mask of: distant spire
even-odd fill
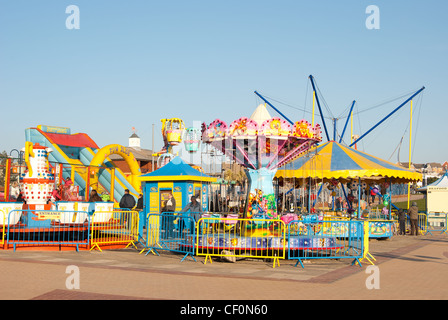
[[[133,134],[129,137],[129,144],[128,146],[133,148],[140,149],[141,148],[141,144],[140,137],[136,134],[136,130],[135,127],[132,127]]]

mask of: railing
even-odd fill
[[[13,210],[21,210],[23,206],[23,203],[11,202],[3,202],[5,203],[0,203],[0,228],[1,236],[0,241],[0,245],[2,248],[4,244],[6,239],[6,233],[8,224],[17,224],[19,221],[21,217],[21,213],[20,212],[16,212],[13,216],[8,223],[8,217],[9,213]]]
[[[424,213],[418,213],[417,225],[418,233],[418,234],[425,235],[431,232],[429,231],[428,226],[429,228],[428,222],[427,215]],[[406,215],[405,226],[405,233],[409,232],[410,235],[412,232],[411,220],[409,216],[410,215]],[[399,221],[397,224],[399,225]],[[399,230],[399,228],[396,229]]]
[[[428,228],[430,227],[427,215],[424,213],[419,213],[418,216],[418,221],[419,233],[424,235],[428,233],[428,232],[430,233]]]
[[[356,262],[360,264],[360,260],[364,257],[365,242],[364,227],[364,221],[350,221],[325,219],[325,221],[315,222],[311,222],[300,220],[291,221],[288,225],[288,259],[293,260],[297,260],[296,266],[300,263],[304,269],[303,260],[314,259],[353,259],[353,263]]]
[[[196,230],[196,256],[205,256],[205,264],[208,261],[212,262],[211,256],[221,257],[231,261],[235,261],[242,258],[250,258],[273,259],[273,268],[280,265],[279,259],[285,259],[286,231],[284,222],[280,220],[264,219],[242,219],[234,216],[223,218],[207,217],[199,219]]]
[[[5,239],[5,231],[6,223],[5,223],[7,216],[4,211],[5,210],[0,209],[0,233],[1,231],[0,245],[3,247]]]
[[[191,256],[196,261],[194,257],[196,240],[195,237],[195,223],[194,219],[186,214],[167,212],[168,213],[156,214],[149,214],[147,220],[147,226],[146,243],[145,248],[139,253],[143,253],[145,249],[149,249],[146,255],[151,252],[154,254],[159,255],[158,251],[162,250],[167,251],[185,254],[181,261],[184,261],[186,257]]]
[[[6,239],[6,247],[12,245],[15,251],[18,246],[24,246],[28,247],[37,246],[55,246],[66,247],[75,246],[77,251],[79,251],[79,246],[82,245],[88,246],[90,235],[90,219],[87,212],[77,211],[34,210],[11,210],[8,215],[8,219],[4,222],[7,226]],[[85,216],[85,220],[77,223],[68,223],[65,221],[71,221],[75,215],[81,215]]]
[[[433,232],[448,233],[447,231],[448,217],[447,213],[429,213],[428,215],[424,214],[424,215],[427,220],[425,232],[425,234],[428,234],[433,235]]]
[[[95,211],[91,219],[91,246],[90,251],[96,248],[101,251],[101,246],[127,245],[124,247],[126,248],[132,245],[137,249],[135,244],[138,240],[138,230],[139,214],[137,211],[119,210],[115,210],[111,211]]]

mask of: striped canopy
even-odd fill
[[[426,186],[418,189],[417,191],[425,193],[426,192],[427,192],[428,187],[437,187],[444,188],[448,187],[448,171],[446,171],[444,175],[440,178],[434,182],[429,185]]]
[[[378,180],[387,178],[385,182],[399,183],[403,183],[422,180],[421,174],[394,164],[360,151],[342,145],[334,141],[330,141],[311,149],[291,163],[279,169],[276,175],[277,178],[311,178],[328,180],[332,179],[343,180],[348,180],[360,178],[364,180]]]

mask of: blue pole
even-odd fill
[[[270,106],[277,112],[286,120],[292,125],[294,125],[294,123],[281,112],[268,101],[256,91],[253,92],[258,96],[266,103]]]
[[[337,131],[336,126],[337,120],[335,117],[333,120],[334,132],[333,137],[333,141],[336,141],[336,129]]]
[[[343,184],[342,182],[341,185],[344,195],[345,198],[349,209],[351,209],[351,205],[349,201],[348,202],[348,198]]]
[[[344,127],[343,132],[342,131],[341,137],[339,141],[339,143],[341,143],[343,139],[347,126],[350,120],[353,109],[356,102],[357,101],[353,101],[350,111],[348,115],[347,120]]]
[[[320,188],[317,194],[316,198],[313,203],[313,207],[314,209],[317,199],[319,196],[322,190],[323,184],[321,184]]]
[[[327,139],[327,141],[330,141],[327,128],[325,122],[322,111],[320,104],[320,103],[316,90],[314,82],[313,78],[314,79],[312,75],[309,76],[313,89],[313,90],[316,94],[315,93],[316,100],[320,114],[324,128]]]
[[[420,93],[426,88],[424,87],[423,87],[419,90],[398,107],[374,126],[370,129],[364,134],[351,144],[349,147],[351,147],[357,143],[363,138],[391,116],[410,101],[416,96]]]
[[[360,203],[361,199],[361,179],[359,176],[358,185],[358,219],[362,218],[361,217],[361,207]]]
[[[389,220],[393,219],[392,218],[392,211],[391,213],[392,205],[392,187],[391,178],[389,178],[389,186],[390,184],[389,189],[390,194],[389,205]]]

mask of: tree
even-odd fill
[[[236,172],[232,171],[231,169],[227,169],[224,173],[224,180],[225,180],[229,182],[234,181],[238,183],[243,184],[246,178],[247,178],[245,173],[241,170],[239,170]]]
[[[6,161],[8,157],[8,155],[6,151],[2,151],[0,154],[0,186],[4,186],[5,181],[6,165]]]

